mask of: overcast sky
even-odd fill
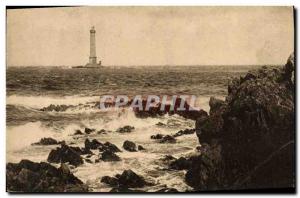
[[[89,28],[95,25],[96,33],[97,56],[102,60],[103,65],[238,65],[261,64],[280,64],[285,63],[289,55],[293,50],[294,41],[293,26],[293,7],[287,7],[79,7],[75,8],[46,8],[7,10],[7,65],[83,65],[88,62],[89,52]]]

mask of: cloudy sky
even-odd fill
[[[7,65],[34,65],[38,66],[69,65],[83,65],[88,62],[89,50],[89,28],[95,25],[96,31],[97,56],[102,60],[104,65],[238,65],[261,64],[280,64],[285,63],[288,56],[293,50],[294,36],[293,31],[293,7],[78,7],[74,8],[43,8],[7,10]]]

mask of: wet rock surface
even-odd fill
[[[139,151],[146,150],[143,146],[139,145],[138,144],[138,149]]]
[[[171,144],[176,143],[176,140],[173,136],[169,135],[164,135],[166,136],[162,136],[164,137],[160,139],[159,142],[160,143],[173,143]]]
[[[61,142],[49,137],[50,138],[42,138],[39,142],[33,143],[31,144],[34,145],[56,145],[61,143]]]
[[[161,134],[155,134],[157,135],[153,135],[149,138],[154,139],[161,139],[165,136]]]
[[[121,161],[121,159],[118,155],[113,152],[109,150],[105,150],[101,155],[100,159],[106,162],[117,161]]]
[[[87,128],[87,126],[84,131],[86,134],[92,134],[90,133],[95,132],[96,129]]]
[[[116,187],[115,188],[116,191],[118,188],[118,192],[121,192],[126,189],[131,188],[141,188],[147,185],[151,185],[149,183],[145,181],[145,179],[141,176],[140,176],[133,171],[129,169],[130,170],[124,170],[122,174],[118,174],[114,177],[106,176],[102,177],[101,182],[105,183],[112,187]]]
[[[129,133],[133,131],[134,129],[134,127],[132,126],[127,125],[123,127],[117,129],[116,132],[121,133]]]
[[[295,188],[295,167],[294,148],[295,126],[294,97],[295,97],[293,77],[294,73],[294,61],[291,55],[286,65],[280,68],[276,67],[263,67],[260,69],[248,72],[249,73],[239,79],[234,79],[228,86],[228,95],[225,102],[211,97],[209,104],[211,108],[209,116],[199,117],[196,122],[196,133],[202,146],[200,149],[201,155],[193,160],[192,165],[189,169],[186,175],[186,182],[196,190],[235,189]]]
[[[136,152],[137,151],[136,144],[134,142],[126,140],[123,144],[123,148],[128,151],[132,152]]]
[[[6,187],[8,192],[87,192],[88,188],[83,182],[74,176],[70,171],[67,165],[61,164],[60,168],[56,168],[53,166],[45,162],[37,163],[27,160],[23,160],[18,163],[7,163],[6,176],[7,182]]]
[[[71,105],[54,105],[52,104],[48,106],[41,109],[39,110],[42,111],[52,111],[59,112],[63,112],[70,108],[72,108],[75,106]]]
[[[98,141],[99,140],[94,139],[91,141],[88,139],[86,139],[84,143],[85,144],[85,148],[89,150],[92,149],[98,149],[98,148],[103,146],[103,144]]]
[[[75,166],[79,166],[79,165],[83,164],[83,160],[81,156],[80,155],[88,154],[92,154],[92,152],[91,151],[84,148],[82,149],[78,147],[74,147],[63,144],[61,147],[57,147],[56,149],[51,150],[48,156],[47,161],[51,163],[68,163]]]
[[[198,110],[189,105],[186,100],[185,100],[181,98],[176,98],[175,103],[174,101],[174,105],[172,108],[171,104],[165,104],[159,103],[155,106],[154,107],[150,107],[147,111],[146,108],[147,100],[143,100],[141,101],[142,107],[142,109],[138,108],[133,108],[134,111],[136,116],[140,118],[154,117],[161,116],[167,114],[172,115],[177,114],[185,118],[195,120],[199,117],[207,114],[208,113],[202,110]],[[132,103],[132,101],[129,102]],[[161,107],[164,106],[163,108]],[[185,110],[180,110],[183,109]]]
[[[195,133],[195,129],[183,129],[185,130],[181,130],[176,133],[173,135],[172,135],[174,138],[177,137],[184,135],[188,135],[193,134]]]

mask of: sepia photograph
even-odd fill
[[[6,192],[13,193],[195,193],[277,192],[296,193],[296,137],[295,91],[296,87],[294,46],[295,40],[295,8],[291,6],[90,6],[56,7],[7,7],[6,8],[6,142]]]

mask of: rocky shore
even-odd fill
[[[172,114],[178,114],[185,118],[195,120],[197,125],[192,129],[180,130],[173,134],[162,134],[158,133],[148,138],[162,144],[175,144],[180,136],[195,134],[198,138],[199,144],[194,155],[180,157],[178,158],[168,155],[161,159],[166,166],[162,171],[180,171],[185,170],[185,182],[195,191],[232,190],[255,189],[295,188],[295,101],[294,58],[292,54],[283,68],[275,67],[263,67],[258,70],[250,71],[244,76],[233,80],[228,86],[228,95],[224,101],[211,97],[209,103],[210,111],[176,111],[181,101],[175,102],[175,111],[171,112],[167,107],[165,112],[159,111],[160,106],[154,107],[147,111],[135,111],[135,115],[140,118],[161,116],[167,113]],[[132,140],[124,140],[122,148],[117,146],[112,142],[100,142],[99,140],[90,138],[93,134],[106,134],[111,132],[104,129],[99,130],[85,127],[74,131],[73,136],[85,138],[83,147],[67,145],[65,141],[58,141],[52,138],[43,138],[38,142],[33,142],[32,146],[58,145],[48,153],[47,162],[36,163],[25,159],[17,163],[6,163],[6,175],[7,183],[6,188],[8,192],[89,192],[89,186],[73,175],[71,171],[86,163],[95,164],[101,161],[106,162],[123,161],[119,153],[126,152],[134,153],[147,151],[147,146],[138,144]],[[156,185],[152,181],[148,181],[142,176],[129,169],[125,170],[119,174],[103,177],[98,179],[112,188],[110,192],[145,192],[140,188]],[[131,133],[136,129],[132,126],[126,125],[113,132],[122,135]],[[62,111],[70,107],[52,106],[41,111]],[[165,187],[154,192],[177,192],[177,189]],[[164,123],[158,122],[156,126],[165,127]]]
[[[294,57],[292,54],[285,65],[281,68],[263,67],[256,71],[251,71],[239,79],[235,79],[228,85],[228,95],[225,101],[218,100],[213,98],[210,99],[210,109],[209,116],[199,117],[196,122],[196,133],[199,139],[201,146],[201,155],[190,160],[192,165],[188,168],[185,181],[197,191],[208,190],[263,189],[286,188],[295,188],[295,105]]]

